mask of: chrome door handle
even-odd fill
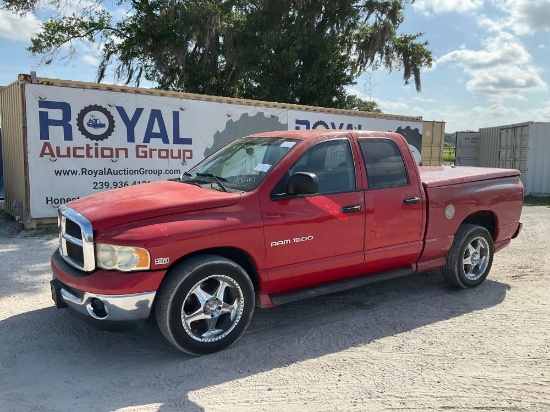
[[[420,202],[420,198],[416,197],[411,197],[413,198],[410,198],[403,200],[403,204],[406,205],[418,204]]]
[[[350,206],[346,206],[341,208],[341,212],[344,213],[352,213],[361,211],[361,209],[362,209],[360,205],[354,205]]]

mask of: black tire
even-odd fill
[[[480,226],[471,224],[462,224],[458,229],[455,235],[454,240],[446,260],[446,265],[442,271],[445,280],[452,286],[465,289],[475,287],[481,284],[485,279],[489,273],[492,265],[494,252],[494,247],[491,235],[486,229]]]
[[[252,283],[246,272],[236,262],[214,255],[204,255],[188,259],[172,269],[161,286],[156,298],[155,309],[157,323],[164,336],[178,349],[192,355],[203,355],[219,351],[228,347],[238,340],[247,328],[253,314],[255,297]]]

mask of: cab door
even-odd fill
[[[402,268],[411,268],[418,259],[422,250],[425,202],[423,194],[412,159],[407,163],[402,153],[407,147],[399,147],[393,139],[365,137],[358,140],[366,168],[367,187],[365,191],[366,211],[365,251],[365,265],[362,273],[370,273]]]
[[[357,149],[353,149],[348,138],[320,142],[306,151],[277,185],[269,198],[263,197],[260,205],[264,226],[267,271],[269,279],[269,294],[276,294],[309,287],[346,278],[361,273],[364,258],[365,220],[364,192],[357,189],[358,185],[355,166],[360,155]],[[300,171],[313,173],[317,176],[320,190],[317,194],[298,197],[288,197],[284,192],[289,175]]]

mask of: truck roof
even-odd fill
[[[249,136],[262,137],[279,137],[303,140],[315,139],[321,137],[336,137],[340,136],[345,137],[349,137],[350,132],[355,135],[359,134],[360,137],[386,137],[395,139],[400,134],[390,132],[355,130],[316,129],[315,129],[313,130],[288,130],[276,131],[260,133]]]

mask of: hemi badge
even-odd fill
[[[167,257],[163,258],[156,258],[155,260],[155,264],[157,265],[168,264],[169,262],[169,258]]]

